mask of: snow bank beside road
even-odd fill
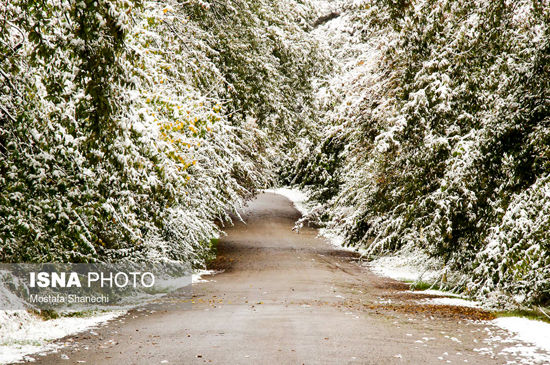
[[[427,299],[419,301],[420,304],[443,305],[463,307],[478,308],[483,308],[483,306],[478,302],[455,297],[451,298],[441,297],[443,298],[437,298]],[[424,291],[417,291],[420,293],[424,293]]]
[[[344,246],[346,242],[345,238],[333,231],[322,227],[319,231],[319,236],[323,237],[333,246],[338,248],[338,249],[355,252],[362,254],[365,252],[362,248],[350,247]]]
[[[25,310],[0,310],[0,364],[33,359],[37,353],[45,353],[63,348],[63,344],[57,344],[53,342],[64,337],[95,328],[109,321],[125,314],[127,310],[136,307],[136,298],[132,298],[133,302],[126,305],[119,310],[106,312],[92,312],[89,316],[67,317],[45,320]],[[26,306],[23,302],[4,286],[0,284],[0,305],[4,307]],[[219,272],[208,270],[201,270],[192,274],[192,283],[208,282],[201,276],[210,276]],[[151,298],[143,297],[144,301]],[[181,283],[179,279],[174,283]]]
[[[380,257],[368,263],[369,268],[376,274],[397,280],[408,281],[415,281],[434,282],[441,276],[442,272],[439,268],[444,267],[440,261],[429,256],[412,248],[404,248],[401,252],[395,255]]]
[[[205,279],[204,280],[203,276],[213,276],[217,274],[222,272],[223,271],[209,270],[199,270],[192,274],[192,282],[193,284],[207,282],[210,281]]]
[[[67,317],[49,320],[45,321],[38,317],[24,310],[2,310],[0,313],[0,364],[10,363],[27,359],[30,361],[28,354],[41,353],[51,351],[61,347],[60,345],[51,342],[66,336],[94,328],[126,313],[125,311],[115,311],[104,313],[96,314],[89,317]]]
[[[530,343],[546,351],[550,352],[550,323],[547,323],[540,321],[517,317],[502,317],[494,320],[492,323],[514,334],[513,339]]]

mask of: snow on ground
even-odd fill
[[[518,360],[513,364],[532,365],[546,365],[550,364],[550,355],[540,352],[539,348],[538,348],[529,344],[520,345],[522,344],[518,344],[513,346],[502,349],[498,354],[505,355],[510,355],[514,356]]]
[[[550,352],[550,323],[547,323],[540,321],[517,317],[502,317],[494,320],[492,324],[496,325],[514,334],[514,339],[526,342],[531,343],[544,350]]]
[[[207,282],[210,280],[203,279],[202,276],[212,276],[222,272],[223,271],[209,270],[199,270],[192,274],[192,282],[193,284],[198,283]]]
[[[442,297],[444,298],[436,298],[426,299],[418,301],[421,304],[442,305],[459,306],[463,307],[480,308],[484,307],[478,302],[464,299],[460,298],[448,298]]]
[[[484,328],[488,338],[483,341],[487,346],[473,350],[475,351],[493,356],[497,354],[508,357],[512,357],[515,361],[507,363],[526,365],[545,365],[550,364],[550,324],[544,322],[515,317],[502,317],[487,323],[494,326]]]
[[[52,343],[53,341],[64,337],[68,335],[94,328],[106,322],[127,313],[124,311],[115,311],[103,313],[97,313],[88,317],[66,317],[44,321],[40,318],[24,310],[2,310],[0,313],[0,364],[9,363],[26,359],[30,361],[31,356],[28,354],[42,353],[59,349],[61,345]]]
[[[306,215],[308,213],[308,209],[306,203],[308,199],[308,195],[304,192],[297,189],[282,187],[283,188],[269,189],[265,189],[264,192],[273,193],[285,196],[287,198],[293,203],[295,207],[302,215]]]
[[[136,297],[132,297],[132,304],[128,304],[121,310],[105,312],[93,312],[84,317],[63,317],[47,321],[25,310],[0,310],[0,364],[26,360],[32,361],[34,354],[60,350],[64,346],[52,342],[66,336],[92,329],[124,314],[130,309],[136,306]],[[24,303],[10,291],[0,284],[0,306],[5,307],[24,307]],[[192,283],[208,282],[201,276],[216,275],[219,271],[207,270],[199,270],[192,275]],[[141,303],[151,299],[149,295],[144,297],[137,301]],[[181,278],[173,283],[181,283]]]
[[[428,290],[413,290],[407,291],[407,293],[418,294],[419,294],[448,297],[463,298],[461,295],[449,292],[438,290],[430,289],[426,289]]]
[[[357,252],[361,254],[365,252],[364,250],[359,248],[353,247],[344,246],[345,242],[345,238],[333,231],[322,227],[319,231],[319,236],[324,237],[326,240],[328,242],[339,249],[348,251]]]
[[[368,263],[369,268],[376,274],[397,280],[410,281],[434,282],[440,277],[442,273],[441,269],[442,265],[439,261],[417,250],[410,248],[404,248],[401,252],[395,255],[385,256],[380,257]]]

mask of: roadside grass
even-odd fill
[[[544,321],[542,322],[550,323],[550,317],[543,313],[542,309],[517,309],[519,310],[502,311],[498,311],[493,313],[498,317],[519,317],[528,319],[533,320]],[[550,313],[550,308],[546,308],[543,312]]]
[[[542,308],[538,308],[528,309],[520,309],[504,311],[490,311],[497,317],[518,317],[550,323],[550,307]],[[404,281],[410,285],[410,290],[414,291],[435,290],[439,290],[443,292],[447,292],[438,285],[423,281]],[[460,298],[466,300],[472,300],[466,297]],[[449,292],[450,295],[454,293]]]
[[[210,270],[219,271],[225,271],[230,269],[233,263],[233,259],[224,255],[222,251],[221,254],[218,249],[219,239],[214,237],[210,242],[210,249],[206,257],[205,256],[205,261],[206,269]]]
[[[103,312],[107,312],[105,311],[90,310],[85,310],[83,311],[79,311],[62,313],[61,316],[64,317],[82,318],[91,317],[97,314]]]
[[[108,312],[107,310],[91,310],[93,309],[88,310],[65,312],[59,312],[55,310],[50,309],[44,310],[34,310],[32,309],[27,311],[45,321],[49,320],[61,318],[84,318],[91,317],[99,313]]]
[[[217,256],[218,246],[220,239],[218,238],[212,238],[211,240],[210,238],[209,248],[205,256],[205,264],[207,268],[212,264],[212,262],[216,260]]]
[[[0,342],[0,346],[34,346],[38,347],[43,345],[44,344],[40,341],[36,340],[5,340],[7,341]]]
[[[32,314],[37,316],[43,320],[47,320],[56,319],[60,317],[60,315],[57,311],[53,310],[37,310],[32,309],[27,311]]]
[[[421,281],[405,281],[406,283],[410,285],[410,290],[416,291],[431,290],[441,290],[440,286],[434,283],[425,282],[420,280]]]

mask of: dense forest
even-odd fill
[[[200,266],[223,222],[259,189],[280,183],[306,189],[316,206],[306,219],[345,237],[345,243],[378,255],[407,249],[421,251],[441,259],[446,270],[441,283],[480,298],[499,294],[524,305],[550,303],[550,0],[289,0],[141,1],[119,0],[48,1],[12,0],[0,4],[0,261],[36,261],[189,260]]]
[[[310,8],[294,1],[218,1],[212,4],[200,1],[21,1],[0,3],[1,104],[0,145],[0,260],[5,261],[53,261],[87,262],[96,260],[153,259],[191,260],[198,265],[219,229],[214,221],[223,221],[260,187],[266,186],[274,177],[272,171],[277,158],[311,112],[311,82],[318,71],[319,58],[315,45],[307,40],[307,29],[312,21]]]
[[[440,258],[451,275],[443,274],[443,283],[453,275],[453,281],[446,284],[477,296],[512,295],[517,303],[549,303],[550,296],[550,3],[546,1],[479,0],[475,1],[407,0],[354,1],[343,5],[341,19],[328,33],[344,29],[344,39],[330,37],[333,56],[342,64],[340,74],[330,80],[319,99],[326,116],[317,123],[310,147],[304,151],[297,167],[285,173],[287,181],[311,188],[320,204],[309,217],[344,235],[348,244],[366,247],[368,252],[381,254],[405,249],[420,250]]]

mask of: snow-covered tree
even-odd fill
[[[302,116],[309,117],[310,74],[315,73],[316,45],[307,38],[309,6],[295,1],[269,2],[226,1],[216,2],[68,0],[39,2],[18,0],[0,3],[0,71],[0,172],[0,260],[5,261],[61,261],[84,262],[99,260],[189,260],[199,265],[211,239],[220,233],[215,221],[222,221],[258,188],[271,182],[271,162],[284,141],[291,139],[293,121]],[[279,135],[279,139],[268,140],[268,135]]]
[[[338,33],[348,52],[333,52],[341,71],[327,83],[319,97],[327,112],[325,118],[317,124],[315,138],[323,141],[306,151],[299,167],[286,179],[312,188],[316,197],[322,197],[322,204],[315,212],[318,218],[328,219],[327,224],[347,237],[350,244],[367,247],[371,252],[395,251],[405,246],[412,246],[441,258],[448,268],[465,275],[453,284],[481,295],[494,290],[518,296],[527,302],[544,302],[550,299],[549,234],[543,230],[549,223],[544,195],[548,175],[550,104],[549,42],[550,8],[548,1],[530,1],[361,0],[341,3],[341,17],[323,26],[322,32],[332,40]]]

